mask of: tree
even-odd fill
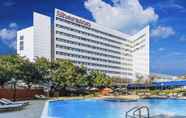
[[[103,73],[99,71],[91,71],[89,77],[90,77],[89,80],[90,78],[89,85],[93,86],[92,85],[96,87],[106,87],[111,85],[112,81],[112,79],[104,73]]]
[[[34,66],[38,73],[40,77],[40,80],[42,80],[42,82],[49,82],[51,80],[52,74],[52,62],[48,62],[50,61],[45,58],[41,57],[42,58],[36,58],[34,65]]]
[[[8,82],[9,80],[10,82],[10,79],[7,68],[6,69],[6,65],[2,64],[1,58],[0,60],[0,84],[1,88],[4,88],[4,84]]]
[[[88,86],[88,79],[87,72],[86,68],[82,65],[79,67],[78,65],[76,68],[77,75],[76,80],[76,86],[79,87],[83,87]]]
[[[20,79],[21,72],[20,68],[21,70],[21,66],[23,59],[24,61],[24,57],[21,57],[17,55],[12,55],[10,56],[2,56],[0,59],[0,80],[1,86],[2,86],[7,82],[11,80],[13,77],[16,81]]]
[[[73,65],[70,61],[66,60],[57,60],[58,67],[55,71],[53,75],[53,80],[56,84],[58,87],[62,87],[63,91],[66,92],[66,87],[74,87],[76,84],[77,75],[78,75],[76,70],[76,66]]]
[[[94,87],[100,87],[105,86],[103,87],[109,86],[112,82],[111,78],[105,74],[99,71],[91,71],[89,74],[86,69],[86,68],[81,65],[82,66],[75,66],[71,61],[62,59],[58,60],[50,61],[44,58],[38,58],[33,62],[32,62],[25,58],[17,55],[12,55],[10,56],[1,56],[0,59],[0,86],[3,87],[5,83],[11,80],[15,80],[15,84],[19,80],[21,80],[27,84],[28,88],[31,88],[33,84],[39,84],[45,82],[47,83],[52,82],[56,88],[62,88],[65,92],[67,87],[83,87],[87,86]]]
[[[29,61],[30,60],[24,60],[22,65],[21,66],[21,73],[22,71],[21,76],[22,74],[21,78],[26,84],[30,90],[30,88],[31,88],[33,84],[36,84],[41,80],[42,76],[37,69],[34,63]]]

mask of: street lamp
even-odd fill
[[[17,82],[15,78],[12,78],[11,81],[11,85],[13,85],[13,90],[14,88],[13,93],[13,101],[16,101],[16,84]]]
[[[161,83],[161,89],[162,91],[164,87],[164,83]]]

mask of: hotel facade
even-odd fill
[[[143,76],[145,77],[149,75],[149,25],[140,31],[136,34],[131,36],[115,30],[99,25],[95,23],[79,17],[68,13],[58,9],[55,9],[54,18],[53,22],[50,17],[39,13],[33,12],[33,26],[17,31],[17,53],[28,58],[32,61],[37,57],[44,57],[50,60],[61,59],[66,59],[72,61],[76,65],[83,65],[89,70],[98,70],[103,72],[110,76],[113,76],[125,79],[135,79],[139,76]]]

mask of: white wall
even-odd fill
[[[133,39],[135,43],[133,43],[134,49],[139,48],[138,50],[134,51],[133,56],[133,64],[134,74],[134,78],[135,78],[137,74],[141,75],[145,76],[144,77],[149,75],[150,74],[149,69],[149,26],[147,26],[138,33],[135,35],[134,35]]]
[[[91,66],[90,64],[86,64],[88,69],[94,69],[119,72],[120,73],[107,73],[108,75],[117,76],[123,78],[128,78],[135,79],[136,74],[149,75],[149,26],[146,27],[139,32],[135,36],[130,36],[121,32],[108,28],[99,25],[84,19],[80,18],[81,19],[91,23],[91,28],[97,29],[101,31],[107,32],[123,38],[123,40],[90,30],[72,25],[67,23],[55,20],[54,22],[54,35],[52,39],[51,32],[51,18],[47,16],[34,12],[33,15],[33,27],[31,27],[18,31],[17,40],[18,38],[17,48],[18,46],[17,53],[23,56],[25,56],[32,60],[36,57],[43,57],[51,59],[51,51],[54,51],[54,58],[63,58],[72,60],[80,62],[87,62],[95,64],[100,64],[107,65],[106,67],[101,66]],[[72,53],[77,54],[83,56],[94,57],[96,58],[121,62],[121,64],[100,61],[96,61],[91,59],[80,58],[67,56],[56,54],[56,50],[57,51],[68,53]],[[64,26],[69,27],[76,29],[96,35],[117,41],[118,43],[114,43],[110,41],[85,35],[86,34],[79,33],[61,28],[56,28],[55,24],[60,24]],[[107,45],[103,45],[99,43],[87,42],[80,39],[75,39],[67,36],[56,34],[56,30],[75,35],[85,37],[97,42],[106,43],[110,45],[120,47],[119,49]],[[97,53],[101,53],[114,56],[118,56],[121,58],[114,58],[97,55],[94,53],[88,53],[77,51],[71,50],[67,50],[63,48],[56,48],[56,43],[61,45],[88,51],[93,51]],[[96,46],[100,48],[104,48],[108,50],[113,50],[110,52],[97,49],[92,49],[91,47],[81,46],[74,44],[67,44],[63,42],[56,41],[56,37],[61,38],[65,38],[66,40],[73,41],[83,44],[88,44],[95,47]],[[24,50],[22,51],[19,50],[19,39],[21,35],[24,35]],[[114,68],[107,67],[108,66],[117,66],[122,67],[122,69]],[[79,17],[69,14],[65,12],[65,13],[74,17],[79,18]],[[116,51],[122,53],[120,54],[111,52]],[[55,11],[55,15],[56,17],[57,8]],[[140,48],[138,50],[134,51],[136,48]],[[53,44],[50,40],[54,40]]]
[[[96,46],[102,48],[108,49],[114,51],[120,52],[122,54],[116,54],[112,52],[109,52],[98,49],[90,49],[90,47],[78,46],[80,45],[72,44],[67,44],[59,41],[55,41],[55,44],[59,44],[65,46],[81,49],[88,51],[92,51],[101,53],[105,54],[109,54],[113,56],[118,56],[122,59],[117,59],[111,58],[111,60],[121,61],[121,64],[117,64],[109,63],[105,62],[95,61],[91,59],[86,59],[55,54],[55,58],[63,58],[78,61],[91,63],[96,64],[103,64],[109,66],[119,66],[123,68],[121,69],[114,69],[109,67],[91,66],[89,65],[91,64],[85,64],[86,68],[94,69],[119,72],[119,73],[114,75],[123,78],[135,79],[136,78],[136,74],[140,74],[145,76],[150,74],[149,73],[149,26],[146,27],[140,31],[136,34],[132,36],[126,34],[100,25],[95,23],[79,17],[63,11],[58,9],[55,9],[55,15],[56,17],[58,11],[73,18],[75,18],[80,19],[89,23],[90,23],[90,28],[96,29],[103,32],[112,34],[119,37],[123,38],[122,40],[115,37],[113,37],[97,32],[84,28],[70,24],[66,23],[63,21],[56,20],[55,16],[55,20],[54,24],[58,24],[75,29],[99,36],[119,42],[119,45],[118,43],[114,43],[110,41],[85,35],[86,34],[79,33],[63,28],[59,28],[54,25],[55,29],[54,31],[60,31],[78,36],[85,37],[92,40],[103,43],[106,43],[112,46],[106,46],[99,43],[97,44],[90,42],[83,41],[79,39],[75,39],[68,36],[61,35],[54,32],[55,38],[63,38],[70,41],[75,41],[81,44],[88,44],[92,46]],[[82,52],[70,51],[72,50],[66,49],[60,49],[55,47],[55,51],[65,52],[70,54],[73,53],[84,56],[93,57],[106,60],[110,58],[108,57],[92,54],[86,54]],[[118,49],[111,47],[114,46],[120,47],[120,49],[116,48]],[[140,48],[138,50],[134,51],[136,48]],[[110,73],[106,73],[110,75],[112,74]],[[63,18],[65,17],[60,17]]]
[[[24,56],[28,58],[29,58],[32,62],[34,57],[33,54],[34,56],[33,45],[33,39],[34,41],[33,36],[33,27],[30,27],[26,28],[17,32],[17,54],[21,55],[19,56]],[[24,37],[23,42],[24,40],[24,50],[20,50],[20,37],[22,36]]]
[[[106,57],[102,55],[100,55],[94,54],[96,53],[100,53],[114,56],[121,57],[121,54],[111,52],[114,51],[116,51],[122,53],[122,56],[124,58],[126,57],[123,53],[127,53],[125,52],[127,51],[116,48],[111,47],[116,46],[124,49],[128,49],[130,47],[126,47],[125,44],[130,44],[130,41],[128,40],[129,36],[116,30],[111,29],[97,24],[87,20],[60,10],[56,9],[55,10],[55,17],[56,15],[57,17],[57,12],[60,11],[72,17],[77,18],[90,23],[90,27],[101,31],[110,33],[116,35],[114,36],[119,36],[127,40],[123,40],[100,33],[70,24],[66,23],[62,21],[56,20],[56,17],[55,18],[54,24],[59,24],[63,26],[68,27],[82,31],[109,39],[119,42],[119,45],[118,43],[114,43],[110,41],[104,39],[96,38],[92,36],[88,36],[85,34],[79,33],[72,31],[67,30],[63,28],[59,28],[54,25],[55,29],[55,30],[82,37],[85,37],[93,41],[100,42],[100,43],[96,43],[89,41],[84,41],[80,39],[72,38],[71,37],[57,34],[54,31],[55,38],[63,38],[69,41],[73,41],[77,42],[81,44],[86,44],[90,45],[90,47],[82,46],[75,44],[69,44],[55,40],[55,44],[66,46],[83,50],[95,52],[95,53],[89,53],[80,52],[72,50],[55,48],[55,51],[58,51],[67,53],[71,54],[72,53],[83,56],[87,56],[91,58],[93,57],[99,59],[110,60],[119,62],[123,62],[121,64],[111,63],[107,61],[104,61],[89,59],[74,57],[66,56],[58,54],[55,54],[55,58],[60,58],[69,59],[73,61],[83,62],[91,64],[84,64],[88,69],[93,69],[110,71],[119,72],[119,73],[113,73],[107,72],[108,75],[110,75],[125,78],[130,77],[130,79],[132,75],[128,76],[124,76],[121,73],[132,73],[132,71],[127,69],[128,70],[122,68],[128,68],[128,66],[123,65],[123,63],[130,63],[132,66],[132,62],[127,62],[124,60],[119,59],[121,58],[116,58]],[[94,66],[90,65],[93,64],[97,64],[109,66],[114,66],[123,67],[121,68],[123,69],[114,68],[99,66]],[[102,48],[109,50],[113,50],[111,51],[107,51],[94,48],[92,50],[91,46]],[[101,44],[101,43],[105,43],[111,45],[112,45],[113,46],[108,46]],[[131,58],[133,57],[128,57]]]
[[[44,57],[50,60],[51,58],[51,18],[45,15],[44,15],[34,12],[33,15],[34,19],[33,23],[34,29],[34,57]]]

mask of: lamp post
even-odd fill
[[[164,87],[164,83],[161,83],[161,91],[162,91]]]
[[[16,101],[16,82],[15,78],[13,78],[11,79],[11,83],[13,86],[13,101]]]

